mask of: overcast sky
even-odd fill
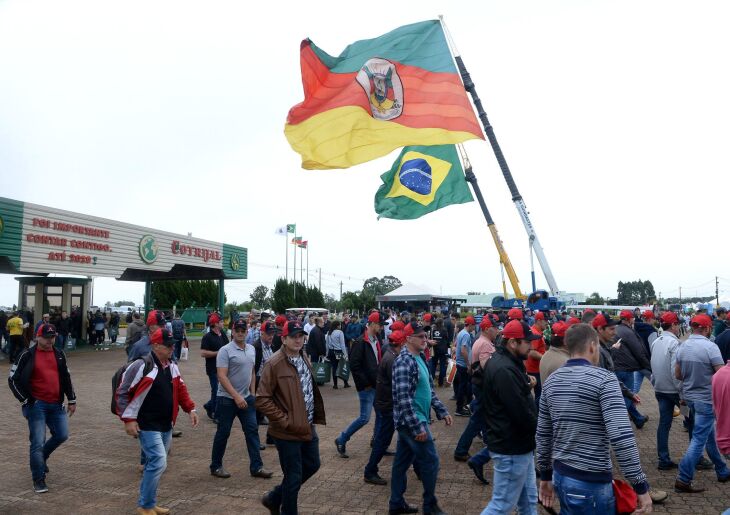
[[[299,69],[299,42],[307,37],[334,56],[355,40],[376,37],[400,25],[444,16],[472,76],[533,221],[561,291],[615,295],[618,280],[650,279],[663,296],[714,294],[714,276],[728,277],[728,141],[730,136],[729,3],[722,1],[556,1],[402,2],[345,9],[343,2],[132,2],[4,0],[0,6],[0,195],[7,197],[248,247],[249,280],[226,282],[228,300],[244,301],[256,284],[272,285],[284,268],[284,238],[273,234],[276,227],[293,222],[310,245],[309,264],[312,280],[321,266],[323,291],[357,290],[366,277],[389,275],[445,293],[501,290],[498,256],[477,203],[452,206],[414,221],[377,220],[372,206],[380,175],[389,168],[398,153],[346,170],[305,171],[282,133],[288,109],[303,98]],[[465,144],[484,194],[524,291],[531,290],[528,240],[488,142],[472,141]],[[126,299],[142,302],[143,285],[98,279],[93,303]],[[17,302],[17,281],[0,275],[0,305]],[[721,280],[722,297],[730,297],[730,280]],[[538,269],[538,288],[548,286]]]

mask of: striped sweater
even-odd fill
[[[553,468],[563,475],[584,481],[606,483],[612,481],[612,465],[610,447],[614,450],[621,472],[639,494],[647,492],[649,487],[640,463],[638,449],[616,375],[606,370],[592,365],[584,359],[570,359],[550,376],[543,386],[540,402],[536,441],[537,466],[543,480],[551,481]]]

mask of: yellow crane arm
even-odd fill
[[[496,225],[492,223],[493,224],[489,224],[489,229],[492,236],[500,258],[500,260],[507,274],[516,298],[523,299],[523,300],[527,297],[522,293],[519,285],[519,281],[502,242],[499,237]]]

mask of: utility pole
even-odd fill
[[[719,301],[719,284],[718,277],[717,275],[715,279],[716,285],[716,306],[718,307],[720,306]]]
[[[343,283],[341,280],[340,285],[340,302],[342,299],[342,293]]]
[[[321,266],[319,269],[319,287],[318,285],[320,292],[321,290],[321,273],[322,275]]]
[[[682,288],[680,285],[679,290],[679,300],[680,308],[681,310],[682,300]]]

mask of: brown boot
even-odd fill
[[[140,507],[137,507],[136,512],[139,515],[156,515],[156,513],[152,507],[152,509],[148,509]]]
[[[169,515],[171,511],[169,508],[167,508],[159,506],[154,506],[153,510],[156,515]]]
[[[696,487],[691,484],[693,483],[686,483],[681,481],[677,479],[675,482],[675,491],[681,493],[699,493],[704,491],[705,489],[700,487]]]

